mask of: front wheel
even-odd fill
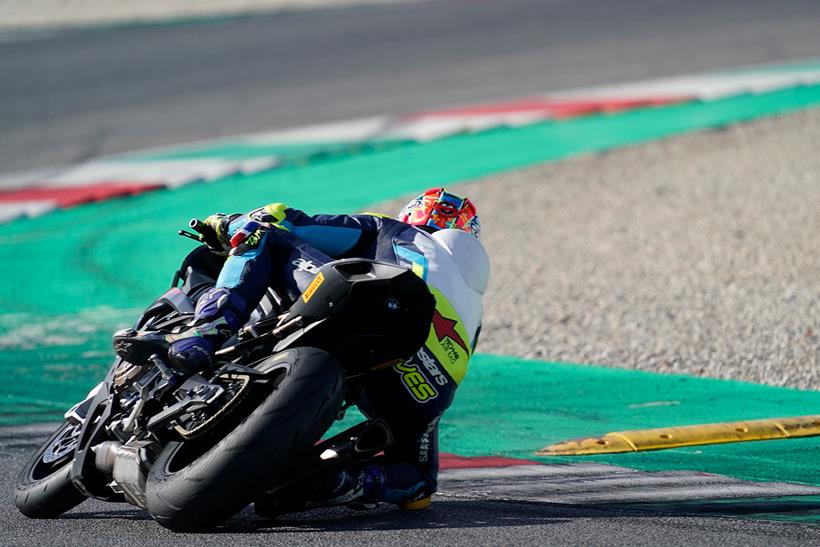
[[[288,371],[277,387],[245,420],[209,449],[198,454],[195,441],[169,443],[151,467],[146,486],[146,507],[157,522],[173,531],[190,531],[215,526],[239,511],[270,484],[285,479],[290,471],[298,465],[333,422],[343,401],[343,372],[337,361],[327,353],[315,348],[296,348],[269,358],[278,366],[287,365]]]
[[[74,487],[70,479],[71,466],[76,448],[81,426],[65,421],[37,451],[24,468],[18,479],[15,495],[15,503],[21,513],[30,518],[54,518],[80,504],[86,497]]]

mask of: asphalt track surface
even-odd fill
[[[245,19],[209,25],[143,28],[65,34],[0,43],[0,172],[89,159],[99,154],[243,132],[385,112],[407,111],[439,105],[791,58],[820,55],[816,26],[820,5],[730,1],[713,4],[703,1],[676,6],[645,1],[596,6],[582,2],[444,2],[427,6],[404,5],[392,8],[324,11],[278,18]],[[498,501],[480,493],[471,498],[441,498],[428,511],[410,514],[383,509],[368,515],[337,511],[322,511],[263,525],[246,511],[214,535],[172,536],[133,507],[88,502],[57,521],[30,521],[19,515],[9,501],[15,475],[42,436],[13,433],[0,442],[0,488],[8,496],[0,508],[0,541],[3,545],[80,544],[337,544],[612,544],[817,544],[818,528],[798,524],[747,520],[717,515],[693,515],[671,508],[649,511],[618,506],[592,507]]]
[[[160,527],[143,511],[128,505],[87,501],[57,520],[30,520],[20,515],[10,503],[0,505],[0,544],[17,546],[38,545],[161,545],[189,546],[218,545],[322,545],[453,545],[457,546],[534,544],[545,545],[628,545],[632,546],[714,544],[749,545],[807,545],[820,543],[820,528],[801,524],[750,520],[718,514],[702,515],[673,506],[642,509],[623,504],[588,506],[503,500],[479,486],[470,494],[439,496],[426,511],[404,512],[385,506],[366,512],[337,509],[318,510],[269,521],[257,520],[250,507],[211,533],[191,534],[174,534]],[[0,491],[11,492],[17,472],[27,456],[43,439],[43,427],[27,430],[13,429],[0,436]],[[446,490],[447,484],[443,481],[440,489]],[[737,512],[729,505],[727,511]]]
[[[446,105],[570,88],[820,55],[817,31],[820,4],[809,0],[774,2],[766,0],[693,0],[689,2],[554,0],[447,0],[390,6],[334,9],[188,25],[0,36],[0,172],[68,164],[111,153],[213,137],[383,113],[399,113]]]

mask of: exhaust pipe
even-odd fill
[[[95,455],[95,466],[102,473],[113,478],[113,480],[122,492],[128,502],[139,507],[145,508],[145,486],[148,472],[160,448],[156,443],[149,441],[131,441],[126,444],[116,441],[105,441],[91,448]]]
[[[118,441],[105,441],[91,448],[95,455],[95,466],[100,472],[110,476],[113,472],[118,450],[122,445],[122,443]]]

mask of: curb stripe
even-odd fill
[[[812,85],[820,82],[820,70],[808,70],[788,73],[747,72],[697,75],[651,80],[635,83],[629,83],[577,89],[550,95],[553,99],[580,99],[593,100],[598,99],[621,100],[652,97],[659,99],[672,99],[686,96],[704,100],[711,100],[746,93],[762,93],[802,85]]]
[[[613,98],[605,95],[599,99],[593,98],[581,100],[573,99],[572,93],[568,100],[553,99],[548,96],[543,98],[536,97],[507,102],[502,102],[468,107],[439,110],[408,116],[407,119],[421,119],[429,117],[466,117],[482,115],[514,114],[536,114],[544,118],[558,118],[589,114],[599,112],[609,112],[649,106],[657,106],[694,99],[694,95],[683,95],[664,97]]]
[[[619,473],[630,473],[635,471],[630,469],[603,464],[588,463],[572,464],[547,464],[536,463],[532,464],[497,468],[482,467],[476,468],[465,468],[447,472],[450,482],[465,481],[482,481],[486,480],[507,481],[512,481],[522,478],[538,478],[538,480],[547,480],[559,478],[565,479],[571,477],[575,478],[609,476]]]
[[[787,496],[820,496],[820,488],[796,483],[747,481],[725,476],[692,471],[648,472],[600,464],[559,464],[555,465],[526,465],[502,468],[444,469],[440,475],[440,495],[460,497],[478,496],[482,499],[492,499],[571,504],[649,503],[706,500],[776,498]]]
[[[109,181],[103,181],[96,184],[80,186],[49,188],[33,188],[4,192],[0,190],[0,202],[7,203],[52,203],[58,207],[68,207],[82,203],[93,201],[100,201],[120,196],[137,194],[164,187],[161,182],[154,183]]]
[[[34,218],[40,216],[49,212],[57,207],[56,201],[50,200],[29,200],[31,201],[8,202],[8,203],[0,201],[0,223],[7,222],[23,216]]]
[[[173,188],[195,182],[216,180],[238,173],[254,173],[285,165],[307,161],[323,154],[355,151],[358,147],[408,142],[427,142],[463,133],[484,131],[502,127],[518,127],[552,119],[559,120],[595,114],[669,105],[696,100],[710,101],[743,94],[759,94],[820,83],[820,63],[804,61],[798,64],[761,66],[716,73],[701,74],[571,90],[526,98],[462,107],[447,108],[401,116],[379,116],[301,127],[143,151],[139,153],[104,157],[98,160],[74,166],[0,176],[0,188],[61,187],[87,187],[66,202],[58,201],[56,207],[65,207],[89,201],[111,198],[126,194],[113,190],[108,193],[92,191],[91,187],[116,181],[147,184],[147,190],[163,187]],[[0,191],[0,223],[21,216],[42,215],[52,208],[50,199],[30,199]]]
[[[141,163],[136,161],[99,161],[59,170],[53,169],[11,177],[4,177],[3,182],[8,182],[7,186],[0,187],[0,223],[10,221],[23,216],[34,217],[45,214],[56,208],[65,208],[85,203],[138,194],[162,188],[174,188],[195,182],[216,180],[239,173],[250,174],[276,167],[280,160],[274,156],[237,160],[229,160],[220,158],[186,159],[158,162]]]
[[[301,143],[330,143],[364,141],[372,138],[382,132],[390,124],[390,118],[386,116],[371,117],[324,124],[318,124],[257,134],[229,141],[252,145],[267,145]]]
[[[445,469],[493,468],[502,468],[516,466],[536,465],[539,463],[533,461],[513,458],[494,456],[468,457],[445,453],[440,453],[440,468]]]

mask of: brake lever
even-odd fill
[[[178,235],[197,241],[198,243],[202,243],[202,241],[198,235],[192,233],[185,230],[178,230]]]

